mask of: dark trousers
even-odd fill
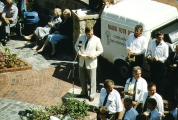
[[[145,55],[141,54],[143,55],[133,55],[129,56],[132,58],[135,57],[135,62],[131,62],[130,64],[130,68],[132,72],[133,67],[138,66],[140,66],[142,69],[143,61],[143,56]]]
[[[176,69],[168,69],[168,76],[169,86],[169,90],[168,94],[169,92],[169,97],[174,98],[175,98],[176,95],[178,98],[178,94],[177,96],[176,93],[177,95],[176,88],[178,88],[178,70]]]
[[[150,81],[155,83],[157,87],[157,92],[162,95],[163,95],[164,89],[164,74],[165,72],[164,63],[153,61],[154,62],[150,63],[150,67],[151,79]]]

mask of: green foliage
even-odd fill
[[[82,101],[82,102],[77,100],[73,98],[70,98],[68,99],[64,102],[63,103],[60,108],[60,113],[63,114],[67,113],[73,118],[77,119],[81,119],[88,115],[89,106],[86,102],[86,100]]]
[[[10,49],[6,47],[4,47],[1,43],[0,45],[1,49],[2,47],[3,53],[0,53],[0,69],[3,69],[5,67],[13,67],[17,65],[21,66],[19,65],[20,63],[18,62],[17,55],[18,54],[11,54]]]
[[[62,105],[58,105],[49,107],[44,108],[46,109],[38,108],[31,108],[30,111],[31,111],[30,113],[26,115],[27,120],[49,120],[50,115],[51,116],[54,116],[60,118],[62,120],[66,115],[70,115],[70,117],[71,117],[78,120],[83,120],[84,117],[88,115],[89,106],[86,102],[86,100],[82,101],[79,101],[73,98],[70,98],[66,99],[66,101],[62,102]],[[21,116],[21,119],[24,120],[22,119],[23,117]]]

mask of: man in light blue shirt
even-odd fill
[[[178,111],[177,106],[178,104],[176,99],[172,98],[173,99],[169,99],[168,102],[168,107],[170,112],[173,116],[175,119],[176,120],[177,120],[178,116]]]

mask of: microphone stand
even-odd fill
[[[72,77],[73,91],[73,96],[71,97],[74,97],[74,79],[75,79],[74,75],[75,71],[74,73],[75,69],[76,60],[78,55],[78,51],[77,53],[73,62],[72,61],[72,66],[70,70],[67,78],[68,81],[71,74],[72,72]],[[80,47],[81,47],[79,44],[78,48],[80,51]]]

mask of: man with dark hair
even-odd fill
[[[103,52],[103,48],[100,39],[94,35],[93,34],[93,26],[89,25],[87,25],[85,29],[85,34],[81,34],[78,38],[78,39],[75,45],[75,49],[79,57],[79,77],[81,85],[82,90],[80,95],[76,96],[79,97],[84,97],[88,96],[87,78],[89,79],[88,83],[90,83],[90,87],[89,100],[91,102],[93,101],[96,93],[96,75],[97,61],[97,57]],[[81,44],[81,45],[80,49],[78,48],[79,44]]]
[[[121,118],[121,112],[123,109],[123,107],[120,95],[118,91],[114,89],[114,82],[112,80],[108,79],[106,80],[105,80],[104,84],[104,88],[101,89],[100,94],[99,103],[99,107],[106,106],[109,110],[109,119],[111,120],[115,120]]]
[[[5,6],[2,14],[2,18],[3,24],[2,23],[3,29],[3,35],[5,42],[11,39],[9,37],[10,33],[10,27],[12,27],[16,25],[18,17],[17,14],[18,16],[18,8],[13,4],[13,0],[6,0],[5,2]]]
[[[135,62],[134,60],[129,62],[130,64],[131,69],[133,69],[134,66],[138,66],[142,67],[143,62],[143,58],[145,53],[147,49],[148,43],[146,37],[145,38],[142,34],[143,28],[141,25],[137,25],[136,24],[134,33],[131,33],[129,36],[127,41],[126,42],[126,47],[128,55],[129,56],[125,59],[127,60],[128,57],[132,58],[136,57],[135,58]]]
[[[156,39],[153,39],[151,42],[147,55],[147,59],[150,66],[151,80],[151,82],[157,83],[156,84],[158,88],[158,93],[162,95],[163,95],[164,89],[164,64],[167,59],[169,52],[168,45],[164,42],[163,37],[164,39],[164,34],[160,32],[157,32],[156,35]]]
[[[125,98],[131,98],[132,100],[132,105],[135,106],[139,104],[143,103],[143,96],[146,91],[147,93],[147,83],[145,79],[141,77],[142,70],[139,66],[135,66],[132,71],[133,75],[133,77],[129,78],[126,82],[125,89],[124,87]]]
[[[156,84],[152,83],[149,83],[147,88],[148,90],[148,92],[145,92],[143,98],[143,112],[147,111],[147,102],[149,98],[153,98],[156,99],[157,103],[157,106],[156,107],[159,112],[159,113],[163,115],[164,111],[163,100],[161,96],[157,93],[156,92]]]
[[[177,75],[178,71],[178,45],[176,45],[175,48],[175,52],[170,53],[168,58],[167,61],[168,65],[168,69],[167,73],[168,72],[170,87],[170,91],[169,93],[170,97],[175,97],[176,91],[175,93],[175,88],[178,87],[178,73]]]
[[[177,104],[178,106],[177,100],[173,98],[172,98],[168,100],[168,108],[170,112],[173,116],[175,120],[177,120],[178,116],[178,111],[177,106],[178,108]]]
[[[149,120],[161,120],[160,115],[157,109],[156,110],[157,102],[154,98],[149,98],[147,102],[147,106],[150,111],[149,118]]]
[[[126,98],[125,97],[124,102],[125,111],[122,119],[125,120],[135,120],[137,115],[138,115],[138,113],[135,109],[134,107],[133,109],[132,103],[132,99],[128,98]]]

